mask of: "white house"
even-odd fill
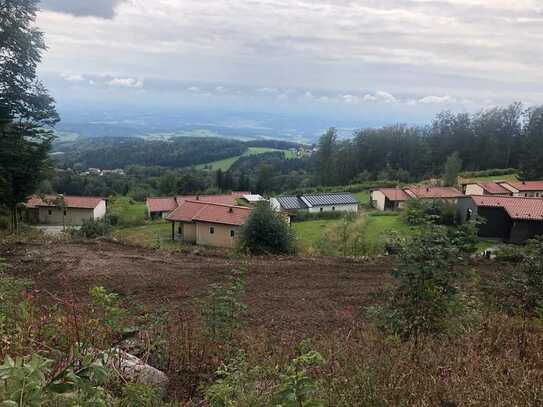
[[[287,212],[291,212],[304,211],[312,213],[327,212],[335,211],[342,212],[358,212],[358,201],[354,195],[350,193],[322,193],[320,194],[309,194],[297,196],[284,196],[272,198],[270,202],[271,207],[276,211]]]

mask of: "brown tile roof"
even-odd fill
[[[543,191],[543,181],[507,181],[500,184],[507,184],[520,191]]]
[[[415,198],[428,199],[439,199],[456,198],[464,196],[464,194],[455,188],[451,187],[434,187],[415,186],[403,189],[407,194]]]
[[[385,197],[391,201],[405,201],[409,199],[409,195],[401,189],[399,188],[381,188],[377,190],[381,192],[385,195]]]
[[[501,185],[495,182],[482,182],[484,183],[479,183],[477,184],[487,192],[490,194],[509,194],[512,192],[505,188]]]
[[[175,197],[150,197],[146,199],[147,205],[151,213],[152,212],[170,212],[174,210],[178,206]]]
[[[73,208],[92,209],[96,208],[100,202],[106,200],[106,198],[100,197],[66,196],[63,196],[64,202],[65,207],[69,208]],[[47,195],[42,197],[37,195],[33,195],[27,200],[26,205],[28,208],[45,207],[50,207],[59,206],[57,202],[62,197],[59,195]]]
[[[174,211],[165,219],[172,221],[191,222],[200,222],[224,224],[229,225],[240,226],[244,224],[251,213],[252,209],[244,207],[206,202],[191,200],[186,200]]]
[[[534,220],[543,221],[543,198],[532,198],[503,196],[473,196],[471,197],[476,205],[482,207],[499,207],[504,209],[512,219],[521,220]]]

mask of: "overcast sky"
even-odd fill
[[[409,121],[409,117],[424,118],[442,109],[475,111],[480,108],[519,100],[529,104],[543,103],[543,4],[540,0],[183,0],[44,0],[37,24],[45,32],[49,49],[41,69],[47,83],[61,102],[73,99],[93,101],[106,96],[119,101],[152,100],[181,100],[186,103],[249,104],[276,109],[327,110],[357,112],[370,111],[394,121]]]

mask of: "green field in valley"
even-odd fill
[[[111,214],[117,217],[120,225],[132,225],[143,224],[145,220],[145,202],[137,202],[128,197],[120,196],[112,198],[109,204],[110,208]]]
[[[237,160],[243,156],[248,156],[261,154],[271,152],[285,152],[285,159],[291,159],[295,158],[295,152],[288,150],[284,150],[262,147],[250,147],[244,154],[209,163],[203,164],[196,166],[197,169],[207,169],[213,171],[221,169],[223,171],[227,171]]]

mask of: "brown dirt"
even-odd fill
[[[5,245],[0,247],[0,256],[6,259],[8,273],[33,280],[38,297],[46,301],[53,301],[54,296],[86,300],[90,287],[101,285],[123,296],[131,303],[141,305],[148,311],[162,306],[175,307],[180,310],[189,310],[196,299],[204,293],[210,284],[223,280],[229,271],[240,265],[240,260],[220,253],[205,255],[163,252],[103,241],[85,243],[77,242]],[[248,306],[247,323],[256,328],[260,327],[297,336],[330,332],[338,328],[349,326],[358,312],[370,302],[370,294],[375,292],[390,280],[389,274],[391,267],[384,259],[379,263],[366,263],[348,259],[291,257],[255,257],[250,259],[246,282],[246,295],[244,301]]]

